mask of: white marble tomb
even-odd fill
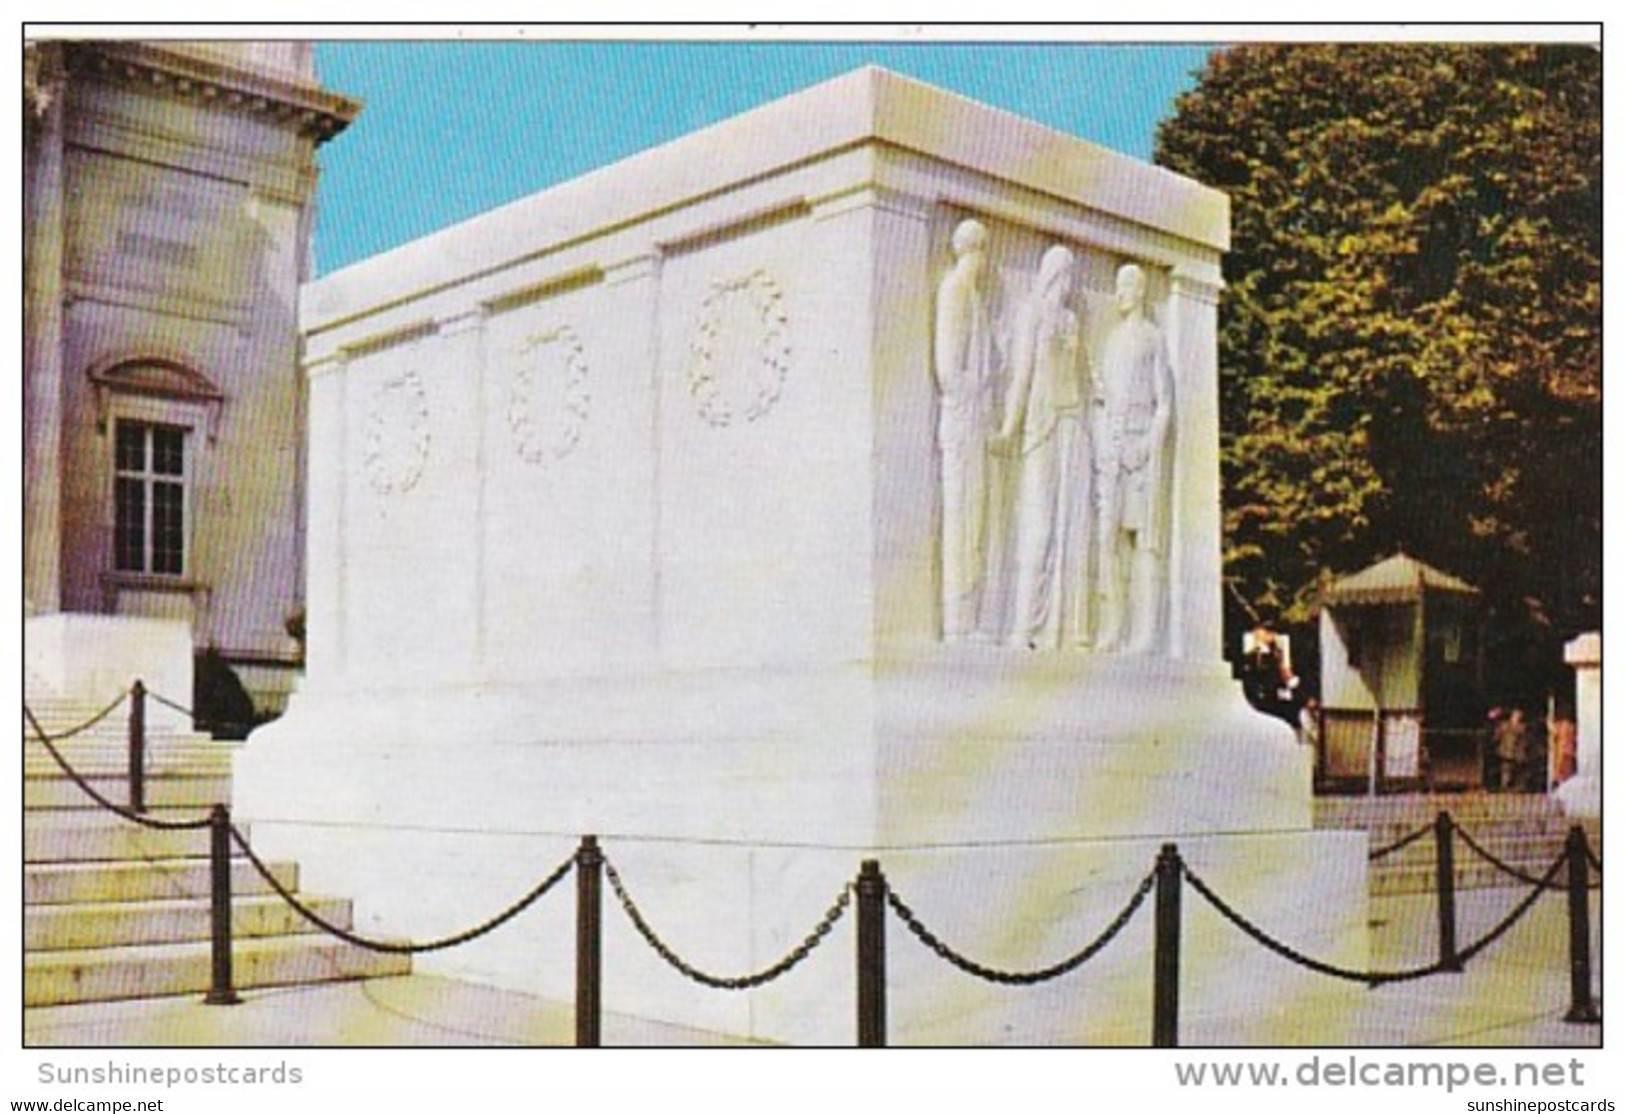
[[[1360,836],[1310,831],[1310,758],[1284,726],[1251,712],[1221,657],[1216,323],[1228,199],[1194,182],[885,71],[866,68],[339,272],[304,288],[302,317],[311,404],[308,677],[285,718],[254,735],[238,762],[236,810],[264,850],[300,859],[308,887],[356,895],[363,930],[425,938],[471,925],[524,891],[589,832],[598,833],[652,922],[694,964],[725,975],[766,966],[800,939],[865,856],[878,856],[901,895],[956,945],[991,964],[1041,967],[1086,941],[1116,914],[1167,838],[1250,915],[1308,953],[1357,966],[1365,957],[1365,849]],[[1023,994],[970,982],[891,926],[893,1040],[969,1043],[1148,1038],[1150,909],[1084,974]],[[607,909],[606,1008],[776,1040],[844,1044],[853,1037],[850,923],[799,971],[749,996],[704,990],[668,969]],[[1242,939],[1187,896],[1186,1011],[1246,1015],[1327,987]],[[572,900],[557,895],[495,936],[424,962],[424,968],[568,998]]]

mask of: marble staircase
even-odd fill
[[[101,808],[73,783],[25,726],[24,763],[24,1003],[27,1007],[202,993],[210,987],[209,832],[153,830]],[[410,970],[409,957],[370,952],[320,932],[285,903],[246,858],[233,859],[234,982],[237,990],[403,974]],[[231,800],[231,758],[237,746],[194,733],[156,730],[148,735],[147,814],[158,819],[185,820],[205,815],[213,803]],[[56,744],[65,759],[103,794],[120,805],[127,801],[127,723],[122,709],[91,730]],[[52,736],[93,716],[98,709],[63,700],[31,699],[28,706]],[[299,894],[301,900],[327,920],[348,928],[351,913],[348,901]],[[267,863],[280,884],[298,893],[298,868],[291,862]]]
[[[1315,827],[1323,829],[1364,829],[1372,852],[1386,847],[1424,825],[1431,825],[1440,811],[1447,811],[1483,849],[1527,875],[1540,878],[1562,851],[1572,822],[1551,798],[1543,794],[1470,792],[1455,794],[1400,794],[1376,797],[1320,797],[1315,802]],[[1435,842],[1431,833],[1371,864],[1370,879],[1372,896],[1429,892],[1436,888]],[[1457,890],[1503,887],[1519,888],[1526,884],[1483,859],[1458,834],[1453,841]],[[1600,854],[1600,824],[1588,820],[1584,825],[1593,851]]]

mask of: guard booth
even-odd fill
[[[1482,646],[1478,589],[1461,580],[1402,553],[1327,585],[1320,597],[1321,717],[1316,785],[1323,792],[1477,788],[1482,784],[1483,709]]]

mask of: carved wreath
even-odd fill
[[[766,272],[759,270],[742,277],[714,282],[703,300],[688,365],[688,382],[699,416],[713,426],[727,427],[741,417],[751,423],[767,415],[778,401],[790,369],[789,327],[782,289]],[[728,318],[742,312],[755,329],[754,348],[744,368],[719,360],[718,352]]]
[[[538,464],[549,458],[562,459],[572,452],[580,440],[589,412],[588,367],[580,337],[568,325],[561,325],[529,339],[512,377],[507,418],[516,454],[527,463]],[[539,369],[550,350],[557,353],[554,359],[562,361],[562,375],[558,374],[558,363],[546,365],[547,378],[556,382],[554,398],[558,419],[547,428],[536,419],[535,402]]]
[[[381,494],[397,494],[410,490],[420,479],[428,457],[430,444],[428,403],[423,384],[416,372],[408,371],[380,384],[373,394],[364,443],[364,465],[370,485]]]

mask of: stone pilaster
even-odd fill
[[[662,536],[662,438],[664,405],[661,340],[661,280],[666,255],[657,246],[646,252],[620,259],[603,267],[604,282],[621,308],[628,329],[642,330],[648,380],[634,391],[628,383],[624,388],[646,408],[648,439],[641,449],[648,478],[648,510],[643,520],[649,533],[645,543],[652,558],[647,575],[646,639],[651,653],[658,655],[661,648],[663,625],[662,561],[657,558]]]
[[[1572,816],[1599,817],[1601,804],[1602,694],[1602,650],[1600,633],[1594,632],[1578,636],[1565,646],[1565,660],[1576,672],[1576,768],[1574,776],[1560,786],[1556,795],[1565,812]]]
[[[1175,382],[1177,443],[1173,498],[1174,516],[1171,551],[1169,648],[1171,656],[1184,660],[1217,662],[1222,659],[1222,519],[1220,496],[1217,330],[1218,300],[1224,284],[1216,264],[1205,266],[1180,265],[1173,270],[1168,308],[1168,341]]]
[[[936,405],[931,372],[931,344],[935,277],[931,272],[934,205],[924,200],[881,186],[867,185],[814,201],[812,215],[834,253],[863,253],[864,267],[847,304],[862,319],[849,322],[850,335],[865,338],[857,353],[868,354],[873,395],[871,442],[874,447],[871,524],[873,653],[883,656],[901,651],[919,652],[937,644],[940,627],[938,573],[939,498],[934,445]]]
[[[489,473],[488,460],[488,408],[491,403],[490,371],[485,342],[485,327],[489,308],[481,305],[473,309],[436,320],[436,332],[443,343],[453,337],[452,344],[465,344],[473,349],[473,357],[468,364],[475,369],[471,385],[474,392],[472,430],[475,474],[481,479],[474,487],[473,528],[469,533],[475,548],[471,558],[472,583],[471,620],[472,659],[476,670],[484,666],[486,659],[486,557],[487,535],[485,528]]]
[[[346,461],[347,374],[345,357],[341,354],[307,364],[308,436],[305,449],[307,485],[306,571],[306,675],[317,683],[342,687],[347,651],[346,594],[347,572],[346,502],[344,468],[313,467],[310,457],[318,453],[327,460]]]
[[[56,49],[43,45],[29,49],[24,110],[28,141],[25,151],[25,439],[25,606],[29,614],[47,614],[61,610],[61,543],[63,386],[62,377],[64,227],[63,222],[63,130],[65,80]]]

